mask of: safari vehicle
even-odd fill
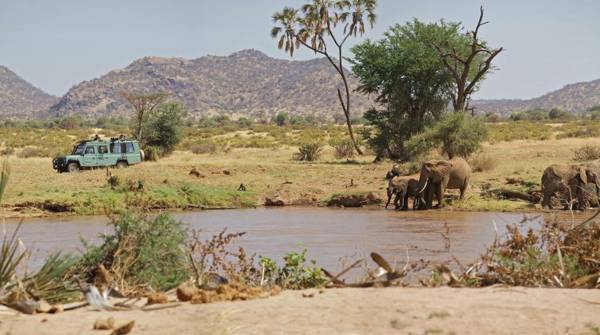
[[[138,141],[121,138],[113,138],[109,140],[94,139],[79,142],[74,146],[71,155],[60,156],[53,159],[53,168],[59,172],[77,172],[82,169],[89,169],[103,167],[114,166],[118,168],[124,168],[142,162],[144,157],[143,152],[140,148]]]

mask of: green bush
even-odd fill
[[[310,260],[310,265],[306,265],[307,261],[306,256],[306,249],[300,253],[294,252],[289,252],[284,258],[284,265],[280,269],[272,259],[264,257],[260,257],[260,264],[264,270],[266,281],[280,286],[285,289],[303,289],[323,286],[327,283],[328,279],[320,268],[315,266],[315,260]]]
[[[177,103],[167,103],[162,105],[156,110],[151,113],[148,119],[144,124],[145,143],[147,146],[160,147],[163,154],[168,154],[172,152],[177,144],[182,141],[185,112],[183,106]]]
[[[441,153],[446,155],[450,158],[457,156],[464,157],[468,157],[479,149],[481,142],[487,138],[487,130],[481,121],[463,112],[454,112],[446,115],[437,123],[420,134],[411,138],[406,145],[408,151],[415,157],[422,156],[433,148],[438,147]]]
[[[145,149],[145,160],[148,161],[158,161],[162,155],[162,151],[160,147],[154,146],[150,146]]]
[[[293,159],[300,161],[315,161],[319,159],[324,145],[320,142],[313,142],[311,143],[306,143],[299,145],[298,152],[293,155]]]
[[[189,277],[185,245],[187,238],[187,232],[182,223],[172,218],[169,214],[165,213],[152,217],[142,211],[132,212],[128,211],[115,218],[111,218],[110,225],[115,229],[113,233],[100,235],[103,244],[96,246],[84,242],[85,250],[79,265],[81,272],[89,277],[85,279],[91,280],[95,270],[100,263],[110,270],[117,279],[123,283],[123,293],[134,292],[144,292],[149,290],[164,291],[175,287]]]

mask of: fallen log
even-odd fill
[[[506,189],[496,189],[492,190],[489,190],[488,193],[496,197],[503,199],[513,199],[522,200],[533,203],[537,203],[541,200],[540,196],[536,193],[527,193]]]

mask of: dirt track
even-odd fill
[[[0,334],[109,334],[109,331],[92,331],[92,325],[96,319],[113,316],[118,326],[134,319],[136,323],[133,334],[354,334],[600,334],[600,290],[527,289],[523,288],[493,287],[484,289],[458,289],[444,288],[332,289],[320,294],[315,290],[299,291],[287,291],[278,296],[263,300],[217,303],[206,305],[183,304],[179,307],[157,311],[98,312],[87,310],[79,310],[55,315],[17,316],[4,314],[0,316]],[[303,298],[301,293],[316,293],[312,298]]]

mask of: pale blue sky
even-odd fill
[[[74,84],[97,77],[113,69],[125,67],[135,59],[146,56],[170,56],[194,58],[208,54],[225,55],[241,49],[252,48],[260,50],[273,57],[286,58],[284,53],[276,49],[274,40],[270,38],[271,14],[286,5],[298,6],[303,0],[171,0],[95,0],[0,0],[0,64],[8,67],[35,85],[52,94],[62,95]],[[425,21],[436,21],[442,18],[462,22],[469,27],[474,26],[480,4],[484,3],[487,19],[492,22],[482,30],[482,35],[493,46],[504,46],[507,51],[498,57],[499,71],[488,78],[475,98],[527,98],[537,96],[570,83],[600,78],[600,0],[419,0],[379,0],[378,21],[374,30],[367,36],[376,39],[391,25],[405,22],[415,17]],[[315,57],[307,51],[294,56],[299,59]]]

